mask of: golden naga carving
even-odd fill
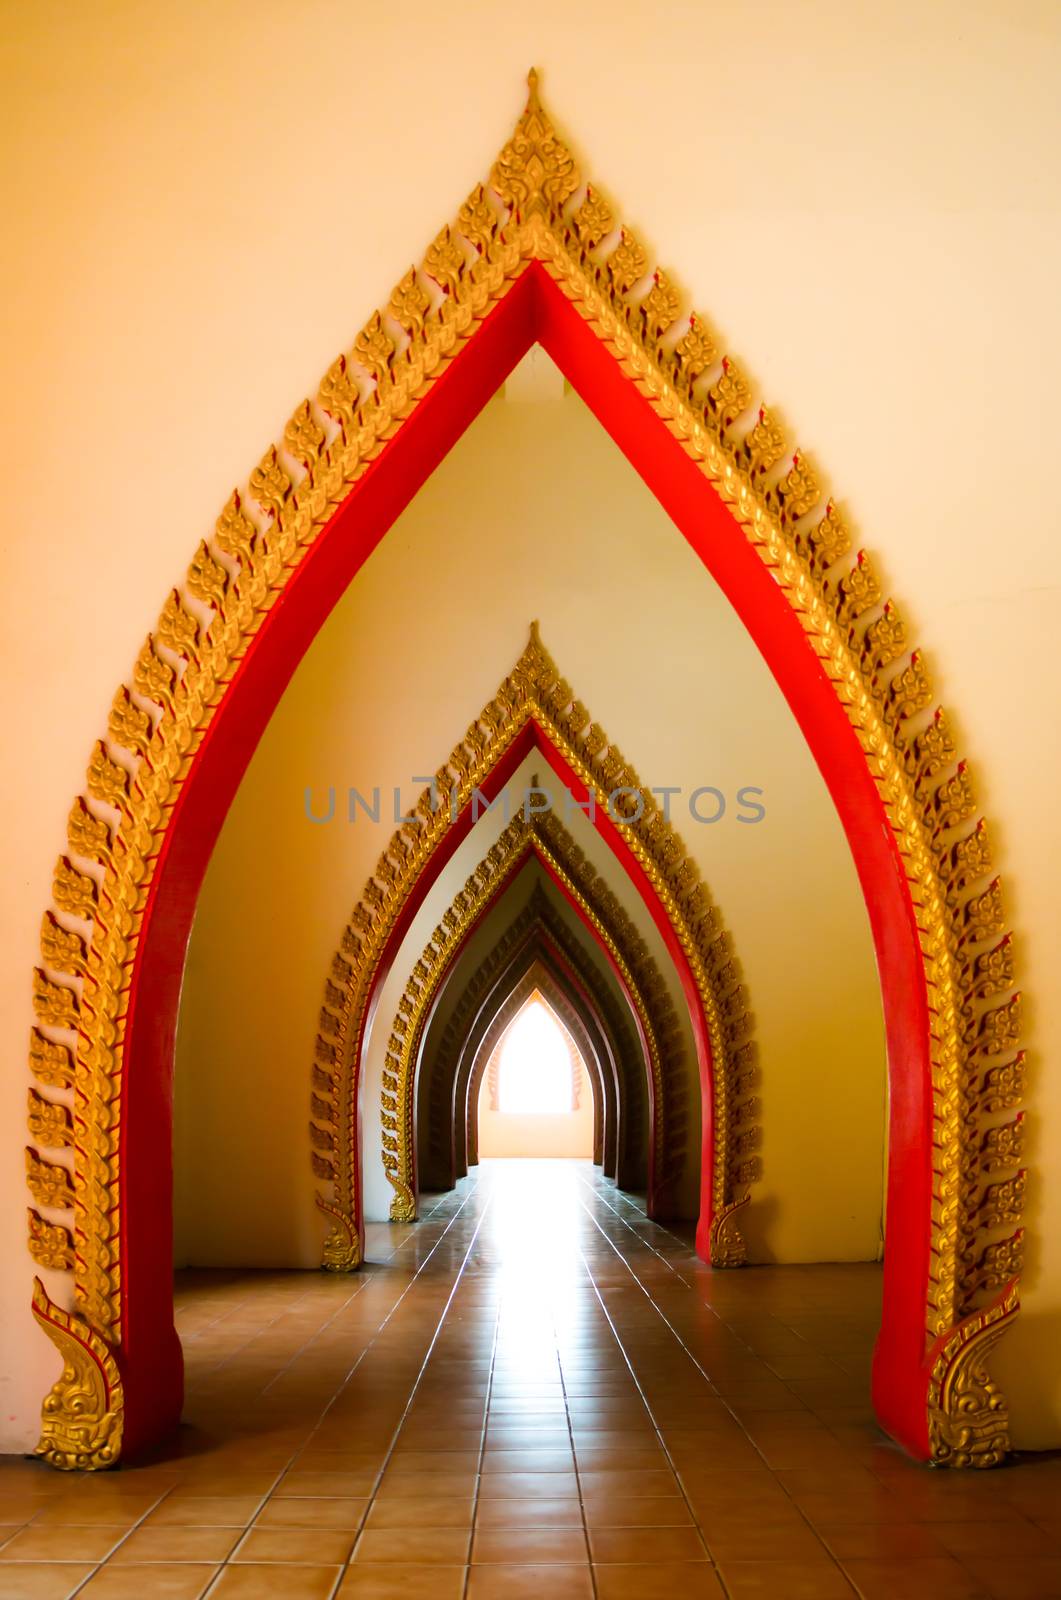
[[[730,1134],[735,1103],[752,1087],[755,1049],[739,968],[719,914],[679,834],[649,790],[562,677],[532,624],[531,637],[516,665],[418,799],[413,816],[393,834],[358,902],[333,961],[320,1016],[312,1071],[311,1134],[313,1171],[333,1187],[319,1202],[334,1223],[325,1248],[325,1265],[341,1267],[356,1254],[356,1107],[364,1020],[387,939],[452,822],[530,721],[542,728],[603,810],[620,790],[642,796],[641,810],[614,800],[625,841],[652,885],[684,951],[699,995],[711,1047],[714,1102],[714,1210],[720,1212],[743,1194],[760,1173],[759,1155],[739,1150]],[[385,1153],[409,1190],[412,1162],[402,1162],[402,1129],[385,1128]],[[736,1226],[729,1231],[726,1265],[736,1264],[739,1256]],[[412,1211],[411,1198],[402,1198],[397,1211]],[[657,1150],[657,1172],[663,1172],[663,1152]]]
[[[1024,1058],[1015,1048],[1014,974],[1000,898],[968,771],[897,604],[885,596],[868,555],[857,551],[840,508],[823,499],[808,458],[791,451],[768,407],[755,414],[751,387],[702,316],[685,314],[667,274],[649,274],[648,254],[596,189],[584,184],[576,160],[543,110],[533,81],[529,102],[486,187],[479,184],[390,300],[325,374],[315,401],[301,401],[282,437],[251,475],[248,493],[234,493],[187,573],[184,591],[171,592],[107,718],[54,877],[54,925],[71,939],[42,938],[39,1026],[31,1037],[30,1064],[42,1083],[74,1088],[73,1202],[79,1247],[73,1276],[79,1314],[106,1346],[120,1341],[120,1084],[132,960],[158,859],[158,837],[209,724],[263,619],[343,498],[533,260],[538,262],[616,358],[724,501],[791,606],[859,739],[889,819],[916,907],[930,1013],[935,1166],[927,1340],[964,1325],[984,1290],[973,1287],[964,1266],[992,1242],[981,1155],[982,1134],[1004,1124],[1023,1094]],[[328,1087],[340,1057],[324,1054],[319,1064]],[[985,1012],[1009,1005],[1008,1018],[980,1026]]]
[[[964,1467],[988,1467],[998,1465],[1008,1453],[1008,1413],[1005,1399],[987,1372],[986,1360],[1019,1308],[1016,1281],[1009,1282],[993,1304],[970,1315],[948,1335],[933,1364],[929,1397],[930,1442],[934,1463]]]
[[[387,1045],[381,1096],[384,1171],[396,1192],[390,1219],[408,1222],[416,1218],[413,1139],[415,1075],[424,1025],[444,978],[469,929],[529,855],[536,852],[574,900],[611,957],[629,993],[647,1043],[656,1110],[654,1148],[659,1177],[668,1152],[679,1158],[683,1130],[669,1124],[669,1089],[682,1065],[682,1036],[677,1014],[656,962],[627,912],[554,814],[526,816],[522,811],[506,828],[462,886],[415,963],[397,1007]]]
[[[718,1266],[733,1266],[742,1264],[745,1258],[744,1242],[736,1224],[737,1215],[748,1203],[750,1197],[746,1195],[728,1205],[713,1217],[710,1232],[710,1255],[712,1264]]]
[[[112,1350],[83,1320],[60,1309],[49,1298],[39,1278],[34,1280],[32,1307],[35,1318],[59,1349],[64,1361],[63,1373],[44,1401],[42,1437],[36,1452],[52,1465],[65,1470],[99,1469],[116,1465],[120,1455],[123,1418],[122,1388]]]

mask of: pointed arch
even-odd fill
[[[569,1007],[577,1008],[582,1030],[602,1077],[594,1149],[605,1176],[615,1177],[619,1138],[619,1102],[630,1100],[630,1085],[626,1075],[635,1050],[628,1030],[622,1041],[603,1016],[597,993],[602,989],[613,999],[605,978],[573,932],[562,922],[538,883],[527,902],[472,972],[463,957],[451,966],[440,999],[440,1010],[454,992],[458,996],[443,1026],[433,1017],[425,1030],[420,1070],[417,1082],[417,1155],[424,1186],[448,1188],[466,1174],[474,1141],[467,1119],[467,1072],[461,1070],[477,1038],[512,989],[534,965],[549,972],[556,993],[562,992]],[[645,1064],[637,1051],[637,1070],[643,1083]],[[587,967],[593,975],[589,984],[582,975]]]
[[[605,1135],[604,1172],[625,1188],[643,1191],[647,1186],[648,1109],[646,1095],[647,1067],[641,1046],[612,987],[576,934],[538,888],[520,914],[462,986],[459,1000],[433,1048],[430,1025],[425,1036],[424,1071],[431,1103],[428,1120],[436,1160],[443,1144],[451,1180],[464,1174],[472,1157],[471,1134],[465,1152],[460,1149],[460,1121],[467,1113],[469,1072],[479,1041],[503,1000],[533,958],[548,962],[581,1012],[584,1025],[595,1037],[598,1056],[610,1061],[611,1072],[605,1074]],[[457,967],[452,968],[449,982],[455,982]]]
[[[481,1040],[470,1064],[464,1108],[465,1131],[470,1153],[474,1150],[476,1163],[478,1156],[478,1116],[479,1098],[484,1079],[499,1064],[499,1057],[509,1032],[533,1002],[545,1005],[566,1040],[571,1057],[573,1075],[581,1060],[591,1081],[596,1125],[604,1084],[604,1073],[590,1033],[585,1027],[580,1012],[564,989],[540,958],[535,958],[502,1002]],[[594,1161],[597,1166],[602,1164],[595,1145]],[[491,1075],[490,1084],[492,1098],[497,1086]]]
[[[673,1086],[681,1060],[681,1030],[667,987],[646,944],[627,913],[554,814],[525,816],[521,812],[505,829],[461,887],[415,963],[400,998],[387,1043],[381,1097],[383,1167],[396,1194],[390,1212],[393,1221],[412,1221],[416,1216],[415,1090],[423,1033],[447,975],[472,930],[532,854],[563,893],[598,942],[618,980],[644,1043],[649,1065],[650,1136],[649,1145],[649,1202],[652,1213],[659,1212],[663,1192],[673,1183],[684,1146],[684,1128],[670,1115]],[[341,1104],[356,1102],[356,1086],[341,1083]],[[359,1060],[352,1057],[347,1070],[353,1079],[359,1073]]]
[[[734,1124],[753,1103],[755,1048],[747,997],[730,939],[697,867],[663,808],[564,679],[542,642],[536,622],[519,661],[419,797],[413,817],[394,832],[362,894],[331,964],[314,1052],[311,1136],[313,1172],[331,1188],[317,1201],[333,1222],[324,1250],[324,1264],[334,1270],[351,1270],[361,1260],[360,1063],[375,1000],[402,938],[428,891],[473,823],[476,796],[494,800],[525,756],[538,749],[577,805],[583,806],[644,902],[672,958],[686,999],[699,1066],[702,1110],[701,1200],[697,1247],[717,1265],[738,1265],[745,1250],[734,1220],[760,1170],[757,1128]],[[384,1125],[401,1173],[394,1220],[413,1214],[410,1106],[400,1099],[397,1111],[384,1106]],[[466,924],[466,907],[455,903],[449,914],[450,929]],[[540,838],[559,824],[550,816],[537,831]],[[626,917],[615,901],[613,915]]]
[[[507,1018],[491,1044],[490,1053],[482,1055],[482,1067],[474,1077],[479,1061],[472,1062],[472,1076],[469,1080],[469,1098],[464,1109],[464,1135],[470,1148],[476,1141],[478,1095],[485,1070],[498,1064],[498,1054],[507,1031],[531,1005],[543,1005],[565,1041],[571,1060],[571,1109],[578,1110],[583,1068],[592,1086],[594,1103],[594,1166],[602,1166],[603,1148],[603,1128],[602,1107],[605,1078],[593,1040],[571,998],[540,956],[536,955],[501,1006]],[[490,1081],[491,1109],[498,1110],[499,1085],[495,1074]]]
[[[253,748],[295,666],[343,587],[514,362],[538,339],[602,422],[724,589],[777,678],[821,768],[848,836],[870,916],[881,977],[889,1052],[890,1122],[884,1310],[873,1370],[878,1418],[916,1456],[959,1465],[994,1465],[1007,1451],[1007,1410],[982,1361],[1017,1310],[1023,1186],[1021,1000],[987,828],[923,658],[836,505],[823,503],[812,464],[788,446],[779,424],[701,318],[685,314],[676,288],[581,173],[540,104],[533,80],[527,107],[490,177],[470,198],[323,379],[316,401],[304,400],[196,553],[115,698],[74,809],[42,931],[29,1062],[46,1095],[32,1095],[27,1177],[35,1205],[58,1210],[61,1222],[30,1213],[29,1247],[36,1260],[72,1274],[64,1373],[46,1400],[45,1459],[67,1467],[84,1435],[88,1394],[110,1397],[88,1465],[102,1465],[161,1436],[180,1416],[182,1355],[171,1320],[172,1056],[180,976],[198,888],[214,840]],[[696,890],[652,857],[636,866],[682,906]],[[383,862],[376,892],[386,907],[395,863]],[[104,1367],[116,1368],[121,1403]]]

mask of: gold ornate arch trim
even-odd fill
[[[353,913],[333,961],[320,1016],[313,1068],[311,1141],[314,1173],[332,1187],[318,1202],[334,1222],[323,1251],[325,1266],[346,1271],[360,1264],[360,1234],[357,1120],[360,1062],[367,1016],[389,942],[417,892],[422,894],[450,829],[524,734],[545,737],[601,812],[622,815],[622,839],[662,911],[693,984],[706,1031],[712,1094],[711,1251],[717,1265],[737,1265],[745,1252],[733,1218],[759,1173],[758,1131],[750,1121],[756,1057],[746,993],[729,934],[681,837],[648,788],[563,679],[533,625],[526,648],[493,699],[481,711],[418,800],[413,821],[395,831]],[[391,1132],[401,1148],[400,1181],[408,1189],[413,1174],[403,1126]],[[450,925],[466,927],[471,914],[456,905],[449,914]],[[411,1202],[403,1197],[397,1210],[408,1211]]]
[[[172,1422],[179,1389],[177,1343],[156,1312],[153,1351],[168,1340],[166,1401],[155,1406],[156,1356],[134,1359],[124,1343],[123,1298],[133,1280],[123,1242],[122,1138],[129,1114],[124,1080],[146,920],[162,881],[190,776],[205,769],[206,739],[276,606],[343,507],[445,377],[533,274],[577,313],[587,337],[631,383],[621,396],[624,419],[654,413],[737,526],[749,560],[767,569],[860,747],[905,876],[923,986],[914,1008],[926,1020],[932,1125],[916,1161],[930,1162],[929,1251],[924,1316],[926,1366],[908,1372],[899,1337],[878,1344],[878,1411],[914,1452],[950,1460],[950,1389],[926,1383],[960,1329],[967,1340],[1014,1315],[1021,1257],[1022,1127],[1013,1115],[1024,1094],[1021,1001],[988,834],[947,716],[938,708],[926,662],[836,505],[823,503],[815,471],[805,456],[791,454],[778,421],[700,317],[684,314],[680,294],[597,190],[583,184],[575,160],[540,105],[533,77],[528,107],[491,173],[393,293],[326,373],[315,401],[304,400],[193,557],[181,591],[172,591],[110,711],[54,874],[53,907],[43,919],[29,1062],[40,1086],[30,1097],[30,1251],[44,1266],[73,1272],[71,1318],[87,1360],[103,1370],[96,1346],[124,1356],[123,1386],[138,1373],[123,1412],[147,1439]],[[919,1049],[897,1033],[889,1041],[893,1088],[920,1080]],[[53,1425],[72,1383],[65,1375],[48,1401],[48,1459],[69,1464]],[[978,1437],[969,1459],[982,1462],[1006,1447],[1005,1407],[991,1404],[991,1449]],[[107,1464],[123,1411],[111,1407],[108,1438],[89,1464]],[[165,1008],[176,1007],[176,982],[166,981]],[[903,1405],[890,1401],[902,1366]],[[859,828],[860,850],[870,854],[869,826]],[[184,938],[192,908],[177,919]]]
[[[414,1128],[416,1073],[424,1027],[446,975],[469,932],[532,851],[575,904],[609,956],[629,996],[647,1047],[652,1083],[652,1143],[656,1190],[661,1191],[674,1181],[674,1170],[683,1155],[685,1129],[670,1119],[672,1087],[682,1062],[681,1028],[664,979],[639,932],[616,897],[554,815],[526,817],[521,813],[509,824],[461,888],[414,965],[397,1008],[386,1050],[381,1099],[384,1171],[396,1192],[390,1213],[393,1221],[411,1222],[416,1216]]]

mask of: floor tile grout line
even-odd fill
[[[477,1221],[419,1371],[410,1391],[409,1396],[375,1481],[376,1486],[372,1494],[348,1556],[342,1565],[327,1600],[333,1600],[352,1562],[377,1494],[379,1485],[390,1463],[399,1437],[453,1301],[463,1278],[467,1263],[484,1223],[490,1201],[489,1195]],[[461,1216],[465,1208],[478,1192],[478,1182],[463,1201],[444,1231],[422,1264],[413,1283],[417,1281],[452,1227]],[[202,1600],[210,1600],[209,1593]],[[412,1288],[412,1282],[406,1292]]]
[[[569,1398],[562,1359],[557,1345],[557,1352],[561,1386],[564,1396],[565,1414],[571,1449],[573,1468],[576,1480],[583,1534],[593,1596],[595,1600],[598,1595],[598,1586],[590,1541],[582,1481],[575,1444],[573,1427],[570,1412]]]
[[[585,1253],[580,1247],[579,1252],[588,1278],[601,1309],[624,1360],[670,1467],[689,1515],[704,1546],[706,1558],[719,1580],[725,1594],[729,1596],[729,1586],[725,1582],[712,1555],[695,1516],[681,1477],[615,1322],[604,1300]],[[585,1203],[579,1200],[592,1226],[596,1227],[611,1249],[615,1248]]]
[[[471,1196],[467,1196],[459,1205],[405,1287],[382,1319],[372,1336],[348,1371],[320,1414],[314,1427],[315,1432],[338,1400],[365,1357],[374,1346],[406,1297],[417,1284],[450,1230],[458,1221]],[[359,1289],[354,1293],[324,1326],[329,1326],[354,1298],[371,1284],[373,1279],[366,1274]],[[411,1229],[408,1236],[399,1243],[387,1264],[405,1248],[418,1242],[416,1231]],[[292,1464],[303,1451],[299,1450],[281,1473],[281,1480],[291,1469]]]
[[[274,1326],[284,1316],[290,1314],[291,1307],[285,1307],[284,1311],[279,1312],[266,1324],[260,1328],[225,1359],[214,1364],[209,1370],[207,1375],[213,1377],[245,1354],[249,1347],[261,1334]],[[351,1289],[343,1304],[323,1326],[327,1326],[343,1310],[362,1292],[368,1280],[366,1278],[365,1282]],[[261,1392],[264,1394],[267,1390],[290,1366],[305,1347],[305,1342],[293,1354],[290,1361],[275,1375]],[[311,1292],[309,1286],[293,1303],[297,1307],[310,1297]],[[194,1393],[194,1387],[187,1392]]]
[[[734,1418],[741,1430],[760,1456],[765,1466],[774,1480],[787,1496],[790,1502],[797,1511],[803,1522],[810,1530],[826,1552],[829,1560],[838,1570],[846,1583],[850,1586],[853,1592],[857,1592],[853,1581],[831,1549],[820,1536],[801,1506],[794,1500],[785,1484],[778,1479],[775,1471],[770,1466],[759,1447],[747,1432],[740,1420],[733,1411],[724,1396],[720,1396],[726,1409]],[[656,1313],[670,1331],[678,1344],[701,1373],[709,1384],[714,1388],[709,1374],[678,1332],[665,1314],[657,1304],[645,1286],[633,1271],[626,1259],[609,1238],[602,1228],[600,1229],[601,1235],[619,1258],[650,1303]],[[588,1209],[584,1207],[595,1225],[599,1226]],[[720,1572],[720,1581],[724,1581]],[[606,1306],[604,1314],[608,1315]],[[685,1491],[683,1485],[683,1496]]]
[[[81,1594],[86,1586],[100,1573],[111,1560],[113,1556],[146,1521],[166,1498],[167,1494],[163,1493],[124,1534],[108,1552],[104,1558],[96,1563],[88,1574],[68,1592],[66,1600],[74,1600],[75,1596]],[[202,1593],[204,1600],[206,1591]],[[211,1578],[210,1585],[215,1580]]]
[[[348,1373],[319,1416],[313,1427],[313,1433],[317,1430],[367,1353],[373,1347],[399,1306],[416,1285],[450,1229],[458,1220],[467,1202],[467,1198],[457,1210],[414,1274],[383,1319],[372,1338],[362,1351]],[[242,1544],[265,1505],[273,1496],[277,1488],[290,1471],[292,1464],[302,1452],[303,1445],[291,1458],[285,1467],[281,1468],[270,1486],[258,1500],[257,1507],[252,1518],[240,1531],[230,1550],[213,1575],[202,1595],[202,1600],[209,1600],[209,1596],[220,1581],[223,1574],[232,1563],[232,1557]],[[140,1521],[146,1520],[175,1491],[171,1489],[162,1495]],[[360,1294],[371,1280],[367,1279],[347,1297],[342,1308],[333,1315],[339,1315],[341,1310]],[[329,1600],[335,1595],[337,1585],[341,1582],[349,1563],[347,1561],[340,1570],[334,1584],[329,1592]],[[408,1244],[415,1242],[415,1234],[411,1232],[409,1238],[400,1243],[394,1255]],[[85,1585],[101,1570],[105,1563],[99,1563],[92,1573],[88,1574],[84,1581]],[[80,1584],[71,1594],[70,1600],[85,1586]],[[387,1462],[376,1476],[377,1483]],[[360,1527],[353,1543],[355,1547],[360,1533]],[[130,1534],[141,1524],[137,1523],[129,1532]],[[105,1558],[109,1561],[112,1552]]]
[[[499,1296],[494,1319],[494,1336],[492,1345],[490,1371],[488,1378],[475,1487],[473,1493],[472,1517],[462,1590],[462,1600],[466,1599],[471,1580],[471,1560],[477,1526],[481,1479],[489,1424],[490,1402],[493,1386],[500,1321],[501,1298]],[[488,1207],[490,1199],[484,1195]],[[482,1215],[485,1222],[486,1208]],[[479,1186],[477,1181],[476,1192]]]
[[[318,1337],[322,1335],[327,1329],[374,1280],[371,1274],[361,1274],[354,1282],[349,1293],[339,1308],[292,1355],[290,1360],[278,1371],[261,1392],[265,1394]],[[208,1375],[213,1376],[238,1359],[265,1329],[257,1329],[253,1335],[242,1343],[232,1354],[210,1367]],[[312,1298],[313,1290],[308,1284],[304,1291],[288,1306],[271,1319],[266,1328],[272,1327],[283,1316],[289,1315],[291,1311]],[[411,1228],[405,1238],[401,1239],[388,1254],[384,1266],[390,1266],[399,1254],[417,1239],[416,1231]],[[431,1221],[449,1197],[444,1195],[439,1197],[422,1221]],[[206,1327],[212,1327],[232,1314],[238,1308],[232,1307],[223,1316],[213,1319]],[[347,1382],[354,1369],[352,1365],[343,1381]]]
[[[723,1316],[721,1316],[710,1302],[701,1300],[697,1292],[695,1280],[680,1274],[675,1274],[679,1277],[679,1281],[695,1295],[700,1303],[709,1309],[717,1318],[721,1326],[725,1327],[733,1336],[739,1340],[744,1347],[751,1355],[771,1372],[774,1381],[780,1383],[785,1387],[795,1400],[799,1401],[801,1408],[805,1410],[811,1410],[796,1391],[792,1389],[790,1383],[786,1379],[775,1372],[770,1368],[768,1360],[759,1354],[759,1352],[742,1337]],[[624,1226],[630,1227],[626,1220],[618,1210],[612,1206],[607,1196],[600,1195],[602,1201],[614,1214],[619,1222]],[[630,1229],[636,1239],[652,1251],[652,1253],[665,1262],[666,1265],[670,1266],[666,1259],[649,1244],[634,1230]],[[807,1345],[808,1349],[813,1351],[814,1347],[806,1336],[797,1332],[792,1329],[788,1329],[792,1336],[799,1339]],[[592,1194],[597,1194],[598,1192],[593,1185],[586,1182],[584,1178],[582,1178],[583,1186]],[[844,1369],[838,1367],[838,1371],[843,1371]],[[661,1231],[669,1232],[669,1230],[661,1229]],[[661,1225],[653,1224],[653,1226],[659,1227]],[[674,1234],[670,1236],[678,1239]],[[683,1241],[677,1240],[678,1244]],[[638,1283],[642,1282],[639,1278]],[[739,1422],[739,1418],[735,1419]]]
[[[693,1289],[693,1284],[675,1268],[672,1262],[632,1227],[628,1220],[612,1202],[609,1196],[593,1184],[587,1181],[583,1174],[578,1174],[579,1182],[611,1211],[619,1222],[630,1231],[638,1242],[643,1244],[676,1276],[683,1286]],[[688,1251],[688,1246],[676,1235],[647,1216],[647,1212],[641,1212],[639,1208],[635,1208],[638,1215],[652,1227],[672,1238],[683,1250]]]

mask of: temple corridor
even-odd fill
[[[879,1302],[879,1272],[872,1266],[776,1267],[712,1273],[677,1234],[654,1224],[586,1162],[488,1162],[450,1194],[426,1205],[419,1225],[370,1227],[370,1266],[359,1274],[195,1272],[180,1276],[177,1313],[187,1358],[186,1422],[178,1441],[151,1463],[73,1479],[26,1461],[2,1466],[0,1591],[6,1600],[124,1600],[128,1597],[318,1600],[492,1600],[515,1596],[620,1600],[777,1597],[1041,1597],[1061,1595],[1061,1459],[978,1474],[937,1472],[913,1464],[879,1434],[868,1407],[867,1373]]]

